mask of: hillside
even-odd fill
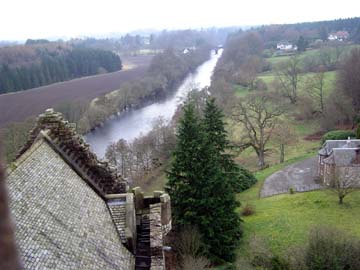
[[[47,43],[43,44],[24,45],[0,48],[0,94],[24,90],[76,78],[104,73],[117,71],[121,69],[122,65],[119,56],[111,52],[98,49],[79,48],[73,47],[66,43]]]

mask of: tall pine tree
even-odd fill
[[[206,129],[206,120],[200,120],[195,112],[194,105],[190,103],[185,106],[184,111],[184,115],[181,120],[178,129],[177,140],[177,145],[173,155],[173,160],[171,168],[168,174],[168,180],[167,190],[172,199],[172,205],[174,217],[174,221],[179,225],[191,225],[197,227],[202,235],[204,244],[204,254],[214,262],[234,261],[235,257],[235,250],[242,233],[240,219],[235,210],[239,205],[235,198],[235,194],[232,185],[228,179],[228,175],[224,168],[223,161],[223,156],[219,154],[219,148],[226,146],[226,138],[215,137]],[[216,124],[221,126],[222,120]],[[212,139],[219,140],[215,143]]]
[[[227,133],[225,129],[225,123],[223,119],[223,114],[221,110],[216,106],[214,98],[208,98],[206,102],[205,110],[204,111],[203,128],[208,137],[208,143],[213,144],[217,151],[217,155],[219,155],[221,164],[223,169],[225,173],[226,179],[231,185],[235,192],[240,192],[245,190],[252,186],[256,182],[256,178],[250,172],[236,164],[233,159],[233,156],[229,153],[231,149],[231,145],[227,138]]]

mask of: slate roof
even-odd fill
[[[75,130],[75,126],[64,120],[61,114],[49,109],[44,114],[40,115],[27,143],[20,151],[15,162],[8,168],[8,185],[10,197],[10,208],[16,224],[16,238],[20,251],[21,259],[26,269],[118,269],[125,270],[132,269],[134,265],[134,257],[124,245],[125,239],[126,213],[127,209],[122,199],[115,199],[124,196],[129,196],[127,182],[111,167],[105,162],[100,160],[89,150],[89,146]]]
[[[126,201],[123,199],[113,199],[107,201],[107,204],[113,220],[117,229],[122,242],[127,244],[126,234],[125,236],[126,218]]]
[[[319,151],[319,155],[328,156],[324,160],[325,163],[330,164],[334,164],[337,166],[353,166],[359,164],[360,154],[360,140],[356,139],[351,139],[353,140],[347,139],[349,140],[327,140],[324,145],[322,149]]]
[[[16,226],[15,234],[21,257],[25,269],[118,269],[125,270],[132,269],[134,258],[121,242],[106,203],[84,179],[63,158],[46,137],[39,137],[33,144],[11,167],[8,171],[8,186],[10,198],[10,207]]]
[[[360,140],[358,139],[353,139],[349,140],[327,140],[324,144],[322,148],[320,149],[318,153],[321,155],[323,155],[327,156],[331,154],[333,149],[336,148],[355,148],[360,147]]]
[[[127,183],[117,172],[115,168],[110,167],[108,163],[100,160],[97,157],[90,149],[89,145],[85,142],[82,136],[76,133],[74,124],[72,124],[64,120],[61,113],[55,112],[51,109],[49,109],[38,117],[36,125],[30,133],[29,140],[19,152],[16,158],[18,158],[28,150],[40,137],[45,138],[48,142],[77,173],[101,196],[104,198],[106,194],[113,194],[126,193],[128,189]]]

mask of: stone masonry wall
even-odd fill
[[[105,202],[78,176],[44,140],[40,140],[31,147],[20,159],[8,176],[8,185],[10,196],[10,208],[16,224],[16,237],[22,261],[26,269],[116,269],[125,270],[134,269],[134,259],[132,255],[122,244]]]

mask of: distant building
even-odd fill
[[[322,148],[318,153],[318,175],[321,179],[325,185],[332,185],[335,177],[341,175],[345,173],[350,174],[356,177],[356,182],[360,187],[360,140],[356,139],[350,139],[346,140],[327,140],[324,144]]]
[[[344,41],[348,39],[349,37],[349,33],[346,31],[337,31],[339,32],[334,32],[329,34],[328,39],[330,41]]]
[[[165,261],[163,251],[163,239],[171,228],[171,219],[170,196],[161,192],[154,192],[154,196],[145,197],[138,187],[129,192],[127,182],[105,161],[100,161],[89,149],[89,145],[77,134],[73,125],[64,120],[61,114],[49,109],[39,117],[36,125],[30,134],[28,142],[22,149],[15,162],[10,165],[7,172],[7,181],[10,198],[10,209],[16,225],[15,237],[24,269],[77,269],[128,270],[132,269],[165,270]]]
[[[277,44],[277,49],[281,51],[295,51],[297,50],[297,46],[287,41],[282,41],[278,43]]]
[[[142,43],[145,45],[150,45],[151,41],[151,36],[142,36]]]
[[[196,47],[194,46],[190,47],[188,47],[184,49],[183,49],[182,53],[185,54],[189,53],[196,50]]]

